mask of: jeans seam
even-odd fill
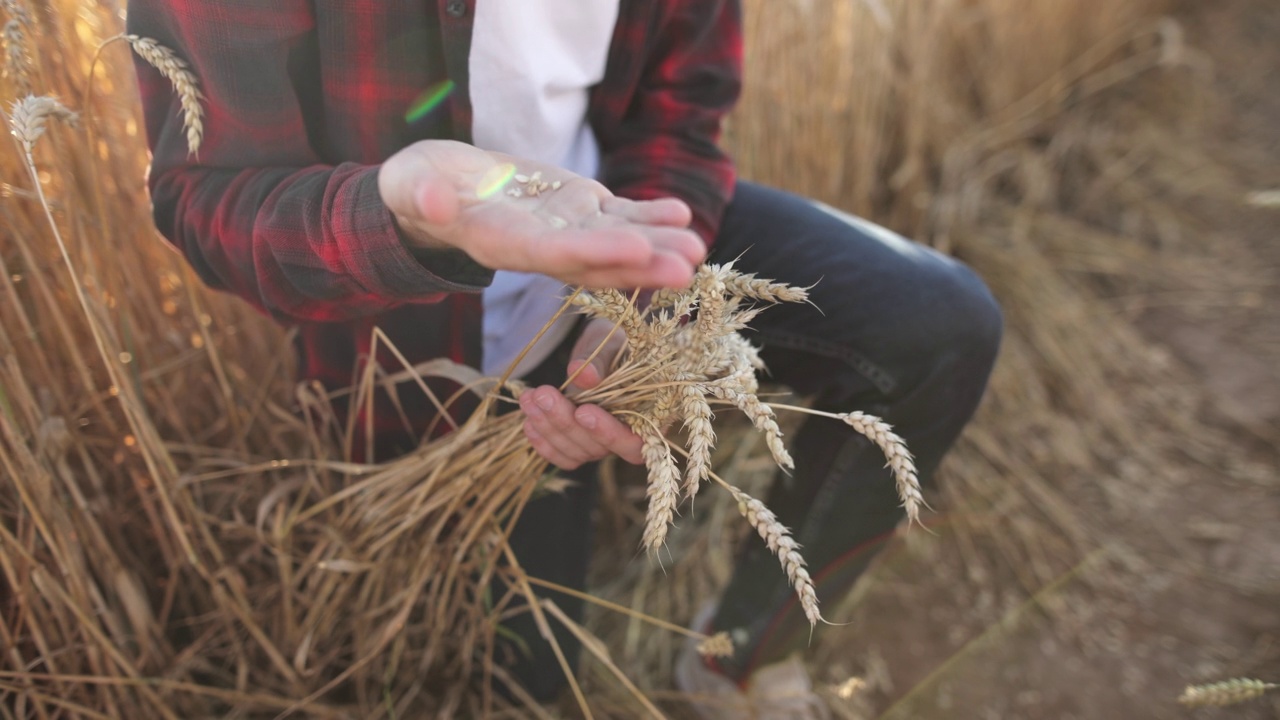
[[[771,330],[758,332],[765,345],[775,345],[789,349],[810,352],[843,361],[870,382],[883,394],[891,394],[898,384],[897,379],[884,369],[860,353],[846,346],[825,342],[806,336]]]

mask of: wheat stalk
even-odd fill
[[[118,36],[127,41],[138,55],[155,68],[171,83],[178,94],[183,117],[183,124],[186,131],[189,153],[196,154],[203,140],[203,110],[201,103],[203,96],[200,91],[198,81],[186,62],[180,58],[171,50],[153,39],[130,34]]]
[[[1257,698],[1274,689],[1280,688],[1280,684],[1270,683],[1255,679],[1236,678],[1209,684],[1187,686],[1177,702],[1189,707],[1224,706],[1233,705]]]
[[[641,544],[652,553],[663,545],[681,498],[679,467],[661,430],[677,419],[682,421],[686,436],[683,495],[691,500],[708,477],[725,486],[738,502],[740,511],[779,560],[811,624],[821,620],[815,591],[796,542],[763,503],[720,479],[711,469],[710,456],[716,440],[710,399],[730,404],[746,415],[763,437],[775,462],[786,471],[795,467],[772,407],[757,396],[757,371],[765,369],[758,350],[739,333],[763,310],[760,303],[807,302],[808,291],[738,273],[731,264],[700,266],[690,289],[654,292],[648,310],[641,313],[620,291],[581,291],[571,301],[586,314],[614,321],[627,337],[627,348],[613,373],[599,386],[576,397],[577,402],[593,402],[623,418],[643,440],[642,454],[648,470],[648,507]],[[924,503],[913,461],[903,442],[884,421],[864,413],[833,414],[792,406],[777,407],[839,419],[870,438],[886,455],[909,518],[915,522]],[[697,316],[692,323],[681,323],[682,317],[696,307]]]

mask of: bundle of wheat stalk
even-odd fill
[[[523,414],[498,412],[526,389],[520,383],[482,378],[467,369],[438,362],[417,372],[445,374],[484,394],[479,410],[452,433],[365,477],[314,492],[303,483],[277,491],[259,514],[281,512],[285,522],[276,526],[280,552],[299,560],[295,574],[313,573],[322,586],[323,613],[312,607],[294,622],[316,632],[320,618],[362,618],[379,608],[382,625],[373,628],[358,622],[307,643],[312,654],[349,648],[358,659],[340,678],[371,662],[384,677],[392,657],[415,669],[448,662],[447,677],[467,678],[478,668],[486,673],[502,672],[492,664],[495,625],[519,606],[535,614],[544,628],[548,610],[578,634],[585,633],[535,595],[533,585],[566,590],[524,575],[506,539],[527,501],[548,484],[546,462],[536,455],[521,429]],[[700,267],[691,289],[659,291],[645,313],[618,290],[576,291],[562,312],[575,305],[589,316],[607,318],[625,335],[626,346],[605,381],[575,399],[600,405],[628,423],[644,440],[643,453],[649,476],[648,505],[642,544],[657,555],[682,499],[693,499],[703,481],[711,480],[731,493],[744,517],[777,557],[811,624],[822,620],[814,587],[796,542],[764,505],[711,471],[710,455],[715,443],[713,407],[740,409],[762,434],[779,467],[792,467],[773,410],[756,395],[756,373],[762,366],[756,349],[737,332],[770,303],[806,301],[806,291],[737,273],[731,266]],[[840,418],[878,444],[888,455],[908,517],[916,518],[923,503],[913,463],[903,443],[882,421],[861,413],[833,415],[785,405],[790,409]],[[683,474],[664,429],[681,420],[687,436]],[[726,640],[680,631],[699,638],[708,652],[724,653]],[[490,593],[495,577],[507,591],[484,606],[475,600]],[[653,707],[619,672],[614,672],[644,706]],[[323,412],[325,398],[316,396],[304,404]],[[583,692],[573,684],[584,713],[590,714]],[[446,411],[452,402],[436,399]],[[367,398],[371,386],[356,391]]]

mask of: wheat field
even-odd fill
[[[466,596],[467,577],[492,572],[491,559],[503,553],[501,526],[539,487],[536,462],[521,455],[528,483],[489,483],[478,496],[449,494],[422,456],[380,467],[354,465],[306,419],[326,421],[325,398],[291,376],[290,335],[232,297],[207,291],[151,227],[144,181],[147,159],[129,52],[172,66],[177,60],[139,39],[119,40],[123,17],[113,3],[2,1],[6,68],[0,91],[7,126],[29,130],[0,153],[0,718],[69,718],[542,716],[555,712],[527,702],[513,706],[471,682],[476,662],[488,682],[504,682],[486,658],[495,613]],[[1007,311],[1006,346],[984,409],[944,467],[939,504],[957,509],[959,542],[974,565],[1006,568],[1021,590],[1032,595],[1096,555],[1087,524],[1057,487],[1063,474],[1112,478],[1122,455],[1159,474],[1179,436],[1208,437],[1184,396],[1163,392],[1156,381],[1168,374],[1125,318],[1097,311],[1097,284],[1080,273],[1122,264],[1163,271],[1141,240],[1177,209],[1148,199],[1137,176],[1117,185],[1109,170],[1136,149],[1169,140],[1137,119],[1139,88],[1187,85],[1195,61],[1162,2],[959,0],[752,0],[747,3],[747,86],[726,138],[744,177],[797,191],[875,220],[966,260],[984,276]],[[643,484],[609,472],[602,489],[603,567],[593,574],[592,595],[603,599],[580,632],[593,656],[562,710],[610,718],[687,713],[669,678],[685,622],[727,575],[732,550],[752,528],[725,520],[753,502],[779,453],[749,431],[723,437],[707,465],[740,489],[713,500],[667,542],[682,562],[662,568],[635,555],[638,543],[661,543],[644,521]],[[56,98],[77,117],[51,114],[37,139],[12,109],[28,93]],[[828,666],[848,654],[838,628],[822,628],[813,655]],[[464,505],[472,524],[465,538],[445,538],[428,523]],[[380,552],[348,558],[329,534],[337,530]],[[481,473],[492,445],[444,465]],[[490,386],[465,369],[433,368],[465,383]],[[463,548],[481,548],[482,564],[454,560]],[[1108,390],[1126,382],[1145,388],[1123,399]],[[535,598],[536,577],[511,582]],[[561,617],[550,603],[543,624]]]

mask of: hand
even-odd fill
[[[520,398],[521,407],[525,413],[524,432],[536,451],[549,462],[565,470],[571,470],[614,453],[633,465],[642,463],[642,440],[625,425],[599,406],[588,404],[577,406],[553,386],[543,386],[523,392]],[[597,318],[588,322],[574,348],[568,370],[570,377],[581,368],[571,386],[585,390],[598,385],[607,375],[611,362],[622,348],[624,340],[620,329],[609,336],[614,326],[611,322]],[[603,346],[589,365],[585,361],[603,341]]]
[[[687,205],[676,199],[636,201],[615,197],[600,183],[552,166],[487,151],[454,141],[420,141],[398,152],[382,165],[378,179],[381,196],[412,243],[424,247],[452,247],[461,249],[486,268],[547,274],[575,287],[686,287],[705,254],[705,246],[687,227],[692,215]],[[509,180],[505,186],[496,182],[509,175],[512,165],[516,173],[531,176],[537,171],[544,182],[560,182],[558,189],[513,198],[507,190],[522,186]]]

